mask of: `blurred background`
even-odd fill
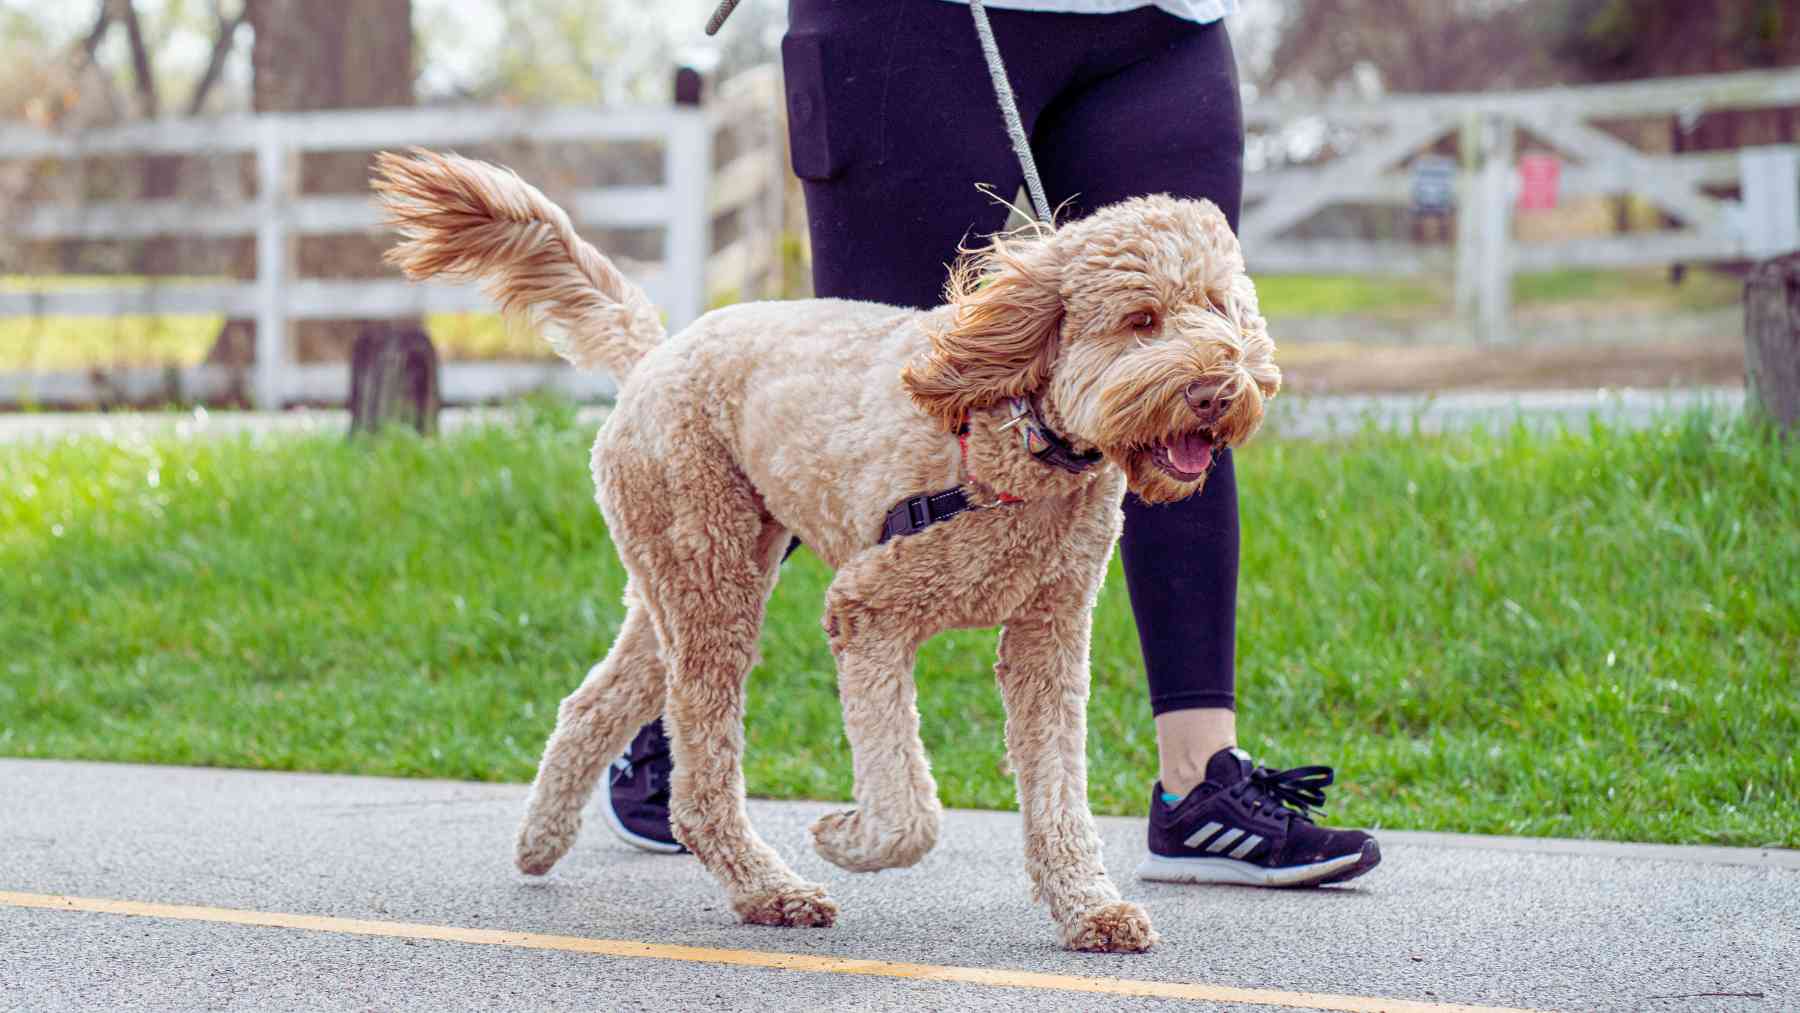
[[[745,0],[717,41],[701,34],[711,3],[520,0],[0,0],[0,405],[12,408],[180,404],[282,406],[343,404],[354,337],[379,322],[422,325],[439,351],[445,402],[484,402],[547,386],[582,399],[605,397],[609,381],[559,368],[532,336],[507,333],[472,290],[407,285],[379,261],[388,242],[365,195],[370,153],[418,143],[508,163],[572,210],[586,234],[645,283],[676,326],[722,302],[808,294],[804,208],[787,166],[778,55],[786,8],[779,0]],[[1248,0],[1232,21],[1250,130],[1243,240],[1294,389],[1305,393],[1742,385],[1742,273],[1750,262],[1800,247],[1800,6],[1786,0]]]
[[[368,200],[371,154],[421,144],[514,165],[647,287],[675,326],[734,300],[807,295],[804,210],[786,153],[784,95],[777,60],[785,6],[745,0],[715,43],[703,0],[0,0],[0,755],[528,781],[556,699],[604,651],[621,622],[624,577],[591,494],[587,449],[611,388],[491,316],[480,292],[407,282],[380,262],[390,242]],[[1246,746],[1276,766],[1328,758],[1341,772],[1331,818],[1340,824],[1605,839],[1800,847],[1800,453],[1739,406],[1760,334],[1771,362],[1794,362],[1800,245],[1800,6],[1794,0],[1246,0],[1232,21],[1249,125],[1247,199],[1240,232],[1281,356],[1287,387],[1246,451],[1238,635]],[[834,665],[817,613],[831,574],[805,551],[785,567],[752,679],[748,782],[751,793],[788,798],[848,798],[851,768],[838,722]],[[991,673],[994,634],[979,629],[934,637],[919,659],[924,732],[945,803],[1006,808],[1014,798]],[[1090,793],[1099,811],[1138,814],[1157,766],[1154,731],[1123,580],[1108,581],[1093,630]],[[439,401],[508,407],[445,411],[431,440],[396,425],[379,439],[344,440],[342,408],[429,428]],[[1757,377],[1788,377],[1789,424],[1800,417],[1799,371],[1757,370]]]

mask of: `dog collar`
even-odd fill
[[[1041,462],[1078,474],[1097,464],[1104,458],[1098,450],[1078,454],[1069,442],[1044,422],[1033,399],[1029,397],[1008,398],[1008,405],[1013,417],[999,427],[1003,429],[1016,429],[1021,435],[1023,447],[1027,453]]]

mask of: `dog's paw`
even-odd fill
[[[783,927],[829,927],[834,924],[838,911],[838,905],[827,896],[824,888],[816,884],[801,884],[796,886],[762,893],[733,902],[734,909],[745,923]]]
[[[1108,903],[1087,911],[1065,933],[1065,943],[1070,949],[1093,952],[1145,952],[1160,940],[1146,912],[1136,903],[1121,900]]]
[[[570,849],[579,832],[579,819],[571,826],[548,826],[529,818],[520,827],[515,848],[515,864],[520,871],[528,875],[539,876],[546,874]]]
[[[870,872],[914,865],[935,846],[940,818],[936,811],[921,814],[909,823],[893,826],[881,826],[868,819],[862,810],[852,809],[829,814],[820,818],[810,828],[815,851],[822,857],[843,869],[854,872]]]

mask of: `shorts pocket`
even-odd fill
[[[782,61],[786,95],[789,141],[792,166],[796,176],[804,180],[824,180],[832,178],[843,168],[841,157],[833,146],[826,106],[826,81],[822,38],[816,35],[788,33],[782,40]]]

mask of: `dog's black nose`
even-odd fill
[[[1197,380],[1185,388],[1184,395],[1189,407],[1207,424],[1211,424],[1223,416],[1230,407],[1230,398],[1223,394],[1221,386]]]

